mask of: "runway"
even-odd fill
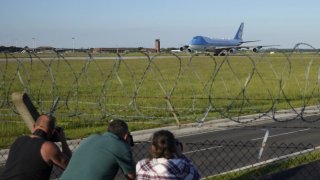
[[[209,132],[200,132],[195,134],[178,136],[177,137],[180,141],[184,143],[184,154],[193,161],[196,166],[203,177],[211,176],[246,166],[277,158],[306,150],[306,147],[315,147],[320,145],[320,121],[309,123],[298,119],[287,122],[274,122],[256,125],[245,125],[228,126],[226,130],[217,130]],[[144,158],[149,154],[150,144],[143,143],[141,144],[137,144],[134,148],[134,156],[136,160]],[[269,131],[269,134],[262,152],[259,159],[259,154],[261,150],[262,143],[267,130]],[[320,117],[316,116],[310,116],[305,118],[309,120]]]

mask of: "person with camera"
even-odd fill
[[[182,154],[183,148],[182,143],[178,141],[170,131],[166,130],[161,130],[154,133],[151,142],[151,156],[152,157],[140,160],[137,164],[136,167],[137,180],[168,180],[166,179],[175,180],[181,180],[179,179],[188,180],[197,180],[201,178],[196,168],[188,158]]]
[[[53,116],[45,115],[40,115],[36,121],[33,126],[33,133],[29,135],[22,136],[16,139],[14,143],[11,145],[8,158],[3,172],[0,178],[2,180],[10,179],[19,180],[45,180],[49,179],[54,164],[55,165],[63,169],[65,169],[67,165],[72,154],[67,144],[65,136],[63,129],[55,126],[55,119]],[[62,146],[62,153],[57,145],[53,141],[53,137],[56,141],[60,141]]]
[[[127,179],[135,179],[135,162],[134,162],[131,149],[129,145],[133,146],[133,141],[128,129],[128,125],[124,121],[119,119],[115,119],[110,122],[108,128],[107,132],[101,135],[96,134],[92,135],[85,139],[75,151],[72,157],[68,166],[62,175],[61,180],[75,180],[73,179],[82,180],[95,180],[114,179],[120,167]]]

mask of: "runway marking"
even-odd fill
[[[309,128],[300,130],[296,131],[293,131],[285,133],[278,134],[270,136],[268,136],[268,138],[280,136],[285,135],[296,133],[304,131],[307,131],[311,129],[312,128]],[[262,137],[260,138],[250,139],[253,141],[259,140],[264,138]]]
[[[206,148],[193,151],[184,152],[183,154],[188,154],[196,152],[204,151],[212,149],[222,148],[224,146],[213,146],[215,147]]]
[[[215,132],[220,131],[216,129],[212,130],[211,130],[203,132],[199,132],[188,134],[177,135],[176,137],[189,137],[190,136],[203,134]]]

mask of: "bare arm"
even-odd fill
[[[41,150],[41,154],[45,162],[46,162],[49,164],[54,164],[59,167],[63,169],[65,169],[69,161],[69,157],[65,154],[61,152],[59,148],[53,142],[47,141],[42,145]]]
[[[136,174],[134,173],[128,173],[127,176],[127,180],[134,180],[136,178]]]

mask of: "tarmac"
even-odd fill
[[[153,133],[159,130],[164,129],[168,130],[174,133],[176,137],[195,134],[215,131],[219,131],[237,127],[242,126],[255,125],[269,123],[275,121],[274,118],[280,121],[285,121],[300,117],[301,108],[296,108],[298,109],[282,110],[277,112],[273,114],[269,113],[262,116],[262,114],[256,114],[252,115],[242,116],[237,119],[238,122],[231,120],[227,118],[223,119],[216,119],[205,121],[201,123],[196,122],[188,124],[184,124],[180,126],[170,126],[166,127],[135,131],[130,133],[133,135],[134,141],[146,141],[150,140]],[[319,106],[310,106],[305,108],[303,112],[303,116],[306,117],[312,115],[318,115],[320,112]]]

